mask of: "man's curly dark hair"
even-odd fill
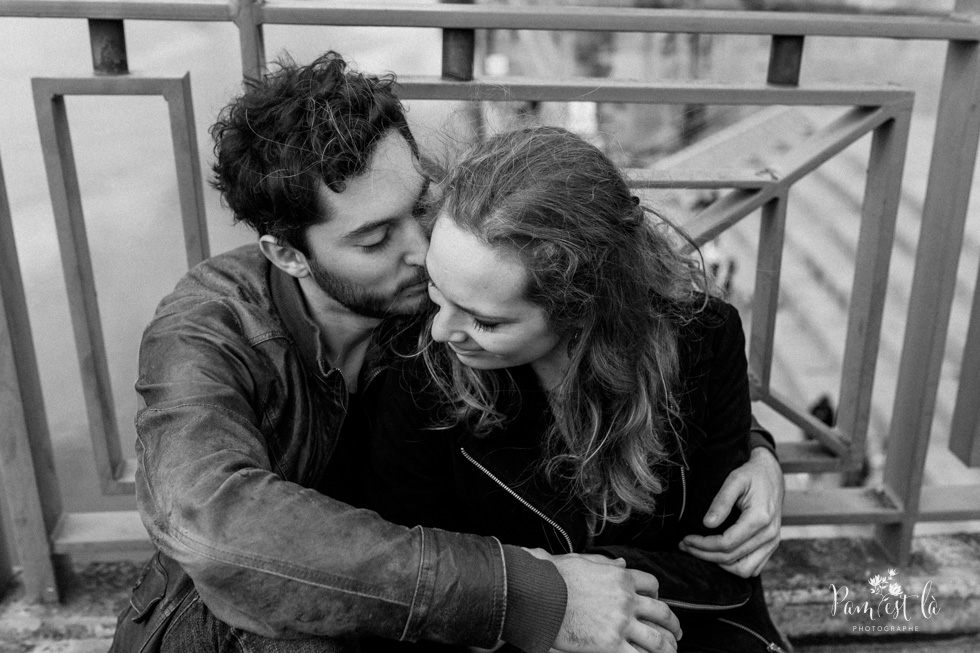
[[[351,70],[339,54],[329,51],[308,65],[300,66],[287,57],[274,64],[277,68],[259,80],[246,80],[246,91],[223,109],[211,130],[215,155],[211,185],[221,192],[237,223],[242,220],[262,235],[269,234],[309,255],[305,229],[323,219],[325,209],[318,200],[318,189],[322,183],[335,192],[343,192],[347,181],[363,172],[379,141],[394,129],[404,136],[417,157],[419,152],[406,120],[403,106],[393,93],[394,75],[370,76]]]

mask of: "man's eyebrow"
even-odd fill
[[[392,216],[367,223],[351,231],[344,236],[344,240],[355,240],[373,232],[378,229],[395,223],[400,218]],[[418,195],[413,205],[413,209],[420,204],[427,193],[431,185],[431,179],[426,178]]]
[[[509,323],[514,321],[512,318],[486,315],[482,314],[474,309],[452,301],[447,299],[447,300],[463,311],[478,319],[485,321],[502,323]],[[438,287],[430,276],[429,279],[429,283],[438,290]]]

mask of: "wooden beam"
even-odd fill
[[[189,268],[203,261],[210,255],[203,185],[193,110],[190,73],[186,73],[182,78],[166,80],[162,85],[162,94],[168,105],[171,131],[174,154],[187,263]]]
[[[748,362],[750,371],[757,385],[765,389],[766,394],[770,394],[770,379],[774,349],[775,326],[779,302],[781,268],[783,255],[788,194],[784,192],[763,205],[758,250],[755,285],[752,300],[752,312]]]
[[[922,489],[919,506],[917,521],[947,521],[976,520],[980,519],[980,485],[970,485],[968,486],[927,486]]]
[[[55,551],[62,554],[87,554],[105,552],[138,552],[143,551],[150,553],[155,551],[138,513],[133,511],[65,513],[52,536]]]
[[[843,468],[843,461],[830,450],[816,441],[803,441],[801,442],[776,442],[776,450],[780,465],[784,473],[817,473],[840,472]]]
[[[749,169],[694,169],[688,168],[676,170],[667,168],[663,169],[629,168],[623,170],[631,188],[642,189],[731,189],[735,188],[752,189],[768,188],[777,182],[768,172]]]
[[[646,82],[585,78],[544,82],[516,77],[498,77],[470,82],[457,82],[422,76],[401,76],[395,89],[401,99],[502,101],[578,101],[653,104],[767,105],[842,106],[880,107],[895,103],[910,104],[913,93],[907,90],[877,86],[817,85],[805,87],[778,87],[766,85],[739,85],[716,82],[669,81],[654,85]]]
[[[90,0],[0,0],[0,17],[67,18],[156,20],[177,21],[213,21],[218,22],[231,20],[228,0],[162,2],[139,0],[118,0],[112,1]]]
[[[57,570],[47,536],[62,514],[61,498],[37,367],[36,358],[2,168],[0,166],[0,426],[0,476],[11,519],[13,537],[23,571],[23,582],[29,599],[53,602],[59,598]],[[0,581],[8,581],[10,569],[5,566],[0,571]]]
[[[114,19],[90,19],[88,20],[93,69],[98,74],[125,74],[129,73],[123,20]]]
[[[261,6],[256,24],[273,24],[438,28],[447,29],[507,29],[678,33],[821,36],[980,41],[980,26],[955,14],[940,16],[851,15],[805,12],[784,12],[549,6],[480,6],[453,8],[428,5],[390,7],[385,4],[321,2],[314,0],[289,0]],[[151,0],[0,0],[0,17],[86,18],[183,21],[232,21],[242,0],[215,0],[162,2]]]
[[[980,389],[980,273],[978,273],[969,325],[962,355],[958,389],[950,431],[949,450],[969,467],[980,467]]]
[[[849,436],[850,442],[846,465],[850,471],[860,471],[866,456],[866,442],[871,412],[872,396],[888,282],[888,276],[898,211],[911,115],[910,107],[903,111],[896,111],[894,118],[876,128],[872,142],[856,252],[854,260],[855,270],[847,317],[847,332],[844,348],[836,427]]]
[[[980,133],[980,43],[957,41],[948,45],[919,240],[892,416],[883,483],[909,511],[901,523],[876,528],[876,538],[898,564],[904,564],[911,554],[911,548],[944,353]],[[956,9],[980,17],[980,6],[974,1],[957,0]]]
[[[903,514],[899,506],[889,499],[888,495],[880,490],[872,488],[833,488],[818,490],[789,490],[785,495],[782,524],[786,526],[828,524],[879,524],[899,522]]]
[[[847,442],[843,435],[836,429],[828,426],[811,415],[796,408],[778,391],[769,388],[769,392],[759,391],[760,396],[758,400],[770,407],[789,421],[815,438],[837,456],[844,456],[847,451]]]
[[[769,66],[767,74],[767,82],[771,84],[794,86],[799,86],[804,42],[804,35],[773,35],[770,47],[770,53]]]
[[[136,459],[128,458],[123,461],[121,466],[116,469],[116,482],[126,487],[129,493],[135,493],[135,476],[137,467],[137,463]]]
[[[391,7],[380,3],[317,4],[308,0],[287,0],[262,6],[262,16],[265,23],[352,25],[453,28],[468,29],[508,29],[676,33],[838,36],[879,38],[980,40],[980,25],[954,17],[863,16],[800,12],[728,11],[556,6],[491,6],[453,7],[431,5]]]
[[[239,31],[240,48],[243,78],[257,80],[261,78],[266,69],[266,62],[263,27],[260,15],[260,2],[256,0],[231,0],[230,5],[232,18]]]

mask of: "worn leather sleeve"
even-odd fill
[[[288,480],[273,466],[260,427],[273,416],[262,413],[261,387],[274,384],[262,376],[272,374],[249,347],[233,346],[237,316],[216,306],[208,320],[176,323],[159,316],[143,338],[137,388],[146,406],[137,415],[137,501],[143,521],[155,545],[187,571],[205,603],[221,621],[268,637],[339,636],[371,635],[388,638],[492,646],[502,634],[505,604],[505,572],[501,545],[493,538],[469,536],[418,527],[410,528],[385,522],[376,513],[346,505]]]
[[[365,504],[396,523],[419,524],[454,530],[465,530],[474,524],[466,506],[456,502],[458,491],[453,471],[453,452],[457,446],[454,429],[431,429],[433,416],[437,414],[440,397],[427,382],[427,371],[419,365],[406,365],[388,377],[384,392],[386,401],[380,409],[375,432],[370,441],[368,482]],[[506,610],[502,639],[527,653],[547,653],[556,639],[564,617],[567,595],[565,582],[553,563],[537,559],[519,547],[505,545],[506,579]]]
[[[737,309],[719,300],[711,299],[698,332],[689,342],[690,352],[689,374],[694,383],[689,388],[691,412],[687,419],[689,438],[686,459],[689,464],[686,507],[681,523],[681,535],[693,533],[704,535],[721,533],[736,521],[740,511],[735,508],[724,523],[713,529],[707,529],[702,521],[709,507],[729,474],[748,460],[750,449],[750,433],[752,422],[744,335]]]

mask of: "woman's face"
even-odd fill
[[[432,339],[447,344],[463,364],[478,369],[497,369],[530,363],[541,376],[541,371],[562,364],[563,347],[558,346],[562,338],[550,328],[545,310],[523,298],[527,272],[516,256],[487,246],[470,233],[461,229],[447,216],[441,214],[434,224],[426,264],[430,279],[429,296],[439,309],[432,323]]]

